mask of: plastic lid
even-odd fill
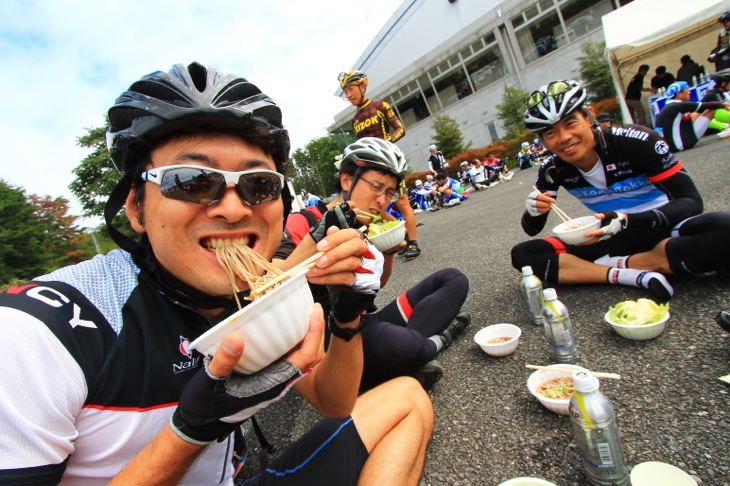
[[[557,300],[557,294],[555,289],[553,288],[547,288],[543,290],[543,297],[545,301],[552,301]]]
[[[588,393],[596,391],[599,389],[599,380],[588,371],[584,371],[576,371],[573,375],[573,382],[575,391],[582,393]]]
[[[522,267],[522,272],[523,276],[528,276],[532,274],[533,272],[531,266],[526,266]]]

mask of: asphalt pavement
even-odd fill
[[[531,324],[519,290],[520,273],[511,267],[509,252],[513,245],[527,238],[519,224],[526,196],[530,191],[538,169],[516,170],[513,180],[473,194],[462,205],[432,213],[419,213],[418,243],[423,253],[411,262],[399,258],[389,283],[379,294],[376,303],[385,304],[432,272],[449,265],[461,269],[469,278],[471,288],[463,309],[472,314],[472,325],[438,357],[445,367],[445,377],[430,391],[437,419],[420,485],[495,485],[512,477],[535,476],[563,485],[582,485],[584,480],[569,418],[547,411],[528,391],[525,384],[530,372],[524,364],[551,365],[549,350],[542,328]],[[671,301],[669,325],[663,334],[651,341],[630,341],[615,334],[601,318],[609,306],[624,300],[652,296],[646,291],[631,287],[603,285],[555,286],[559,299],[569,308],[581,357],[578,364],[594,370],[621,374],[622,380],[601,380],[601,388],[616,410],[628,467],[647,461],[668,462],[702,479],[703,486],[730,485],[730,386],[717,378],[730,373],[730,337],[713,320],[719,310],[730,307],[730,279],[713,274],[669,277],[676,293]],[[704,197],[705,211],[730,211],[730,156],[730,140],[707,136],[694,148],[679,155]],[[294,394],[257,415],[269,441],[280,448],[306,431],[317,417],[315,411]],[[512,355],[502,358],[488,357],[472,340],[479,328],[502,321],[517,324],[524,330],[518,348]],[[569,215],[585,215],[586,210],[564,191],[559,204]],[[553,215],[541,237],[560,221]]]

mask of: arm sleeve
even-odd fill
[[[678,223],[683,220],[703,212],[703,201],[694,183],[686,170],[682,169],[663,179],[650,176],[649,180],[669,197],[669,202],[663,206],[649,211],[629,215],[629,224],[626,230],[637,228],[656,230],[672,228]]]
[[[386,102],[383,102],[383,108],[386,114],[386,119],[388,123],[392,128],[390,139],[389,142],[395,142],[404,136],[406,131],[403,124],[395,112],[391,105]]]

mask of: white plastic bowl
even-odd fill
[[[224,337],[229,334],[237,334],[243,338],[245,345],[243,355],[234,368],[239,374],[252,374],[262,369],[283,356],[304,338],[308,331],[310,315],[314,307],[313,298],[305,277],[306,269],[299,273],[218,324],[193,341],[190,347],[206,355],[214,355]]]
[[[518,326],[506,323],[500,323],[485,327],[478,331],[474,337],[474,342],[485,352],[490,356],[501,357],[506,356],[514,352],[518,345],[522,331]],[[490,344],[488,341],[500,337],[508,337],[512,338],[508,341]]]
[[[625,338],[632,340],[648,340],[658,337],[664,330],[670,315],[668,312],[659,322],[643,325],[626,325],[617,323],[611,320],[607,311],[603,319],[620,335]]]
[[[499,484],[498,486],[558,486],[553,483],[539,478],[531,477],[521,477],[517,478],[510,479]]]
[[[401,221],[400,223],[392,228],[372,237],[368,237],[369,241],[380,251],[383,252],[391,249],[399,245],[405,238],[406,232],[405,225],[405,221]]]
[[[534,372],[528,377],[527,384],[528,389],[532,395],[536,397],[545,408],[555,413],[563,415],[568,415],[568,410],[570,399],[561,400],[549,398],[539,394],[536,387],[551,379],[561,377],[567,377],[572,378],[574,371],[587,370],[580,366],[569,364],[554,364],[548,366],[548,368],[569,369],[571,372],[558,371],[538,370]]]
[[[697,482],[687,473],[681,469],[669,464],[661,462],[651,461],[638,464],[631,469],[630,478],[632,486],[653,486],[657,485],[666,486],[696,486]]]
[[[584,236],[586,232],[594,231],[600,227],[602,221],[592,216],[586,216],[573,219],[567,222],[561,223],[553,228],[552,233],[564,243],[572,245],[583,243],[590,240],[592,238]]]

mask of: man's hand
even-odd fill
[[[608,212],[595,214],[595,217],[602,220],[602,225],[600,229],[587,233],[588,236],[593,236],[598,237],[598,241],[603,241],[617,234],[626,228],[628,224],[628,215],[623,213],[618,213],[612,211]]]
[[[527,211],[530,216],[536,217],[546,213],[551,210],[553,202],[554,204],[556,200],[547,194],[542,193],[537,190],[535,190],[528,194],[525,205]]]
[[[334,227],[341,229],[349,228],[355,226],[355,219],[356,215],[348,203],[342,203],[325,212],[316,225],[311,228],[309,232],[315,242],[321,241],[328,233],[329,228]]]
[[[335,228],[330,228],[326,237],[317,244],[316,249],[325,253],[307,273],[307,278],[310,283],[320,285],[347,285],[352,282],[354,273],[361,261],[361,254],[367,250],[367,244],[360,233],[354,229],[339,230]]]
[[[368,248],[361,255],[360,265],[355,270],[354,277],[348,285],[334,285],[328,286],[333,314],[338,323],[348,323],[353,321],[361,314],[368,311],[373,303],[377,292],[380,288],[380,282],[383,271],[384,257],[373,245],[368,243]]]

